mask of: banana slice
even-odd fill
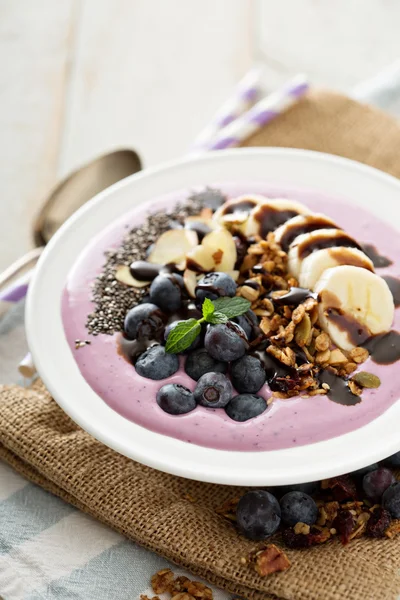
[[[254,194],[249,195],[245,195],[234,198],[227,201],[217,209],[212,218],[216,222],[227,227],[231,224],[242,223],[246,221],[252,209],[264,202],[268,199],[262,195]]]
[[[321,326],[328,334],[335,345],[344,350],[348,351],[365,342],[370,336],[390,331],[394,316],[394,305],[392,293],[384,279],[367,269],[348,265],[343,265],[327,269],[317,283],[315,289],[319,296],[319,321]]]
[[[346,247],[353,247],[361,249],[357,242],[343,230],[337,229],[320,229],[312,232],[299,235],[291,245],[288,254],[288,266],[289,272],[297,278],[299,277],[302,261],[308,256],[314,252],[322,249],[341,246]]]
[[[296,201],[284,199],[274,199],[270,200],[266,200],[254,208],[250,213],[247,219],[240,228],[243,234],[247,237],[258,235],[265,239],[269,232],[273,231],[288,220],[298,215],[305,214],[309,214],[312,212],[306,206]]]
[[[350,265],[359,267],[374,272],[374,267],[372,262],[360,249],[349,247],[335,247],[322,249],[312,253],[302,261],[298,278],[300,286],[307,289],[313,290],[317,282],[320,278],[325,270],[340,265]]]
[[[304,214],[296,216],[290,219],[275,231],[275,241],[280,244],[283,250],[287,252],[293,241],[300,235],[321,229],[338,228],[334,221],[325,215],[318,213],[312,214]]]

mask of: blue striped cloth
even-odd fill
[[[188,574],[169,564],[166,560],[140,547],[109,528],[37,486],[28,482],[6,465],[0,462],[0,597],[7,600],[134,600],[142,594],[154,595],[149,588],[150,577],[157,571],[168,566],[178,575]],[[0,321],[0,381],[4,383],[23,382],[18,375],[17,364],[27,351],[23,322],[23,302],[15,305]],[[227,600],[230,594],[214,589],[214,597],[218,600]]]

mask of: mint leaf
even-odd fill
[[[203,317],[207,322],[211,322],[210,318],[213,314],[215,310],[213,302],[208,298],[206,297],[203,302],[202,307],[202,313]]]
[[[247,299],[237,296],[232,298],[230,297],[221,297],[217,299],[212,301],[216,312],[221,313],[229,319],[239,316],[245,313],[251,307],[251,303]]]
[[[176,354],[183,351],[189,347],[201,332],[201,326],[197,320],[192,318],[178,324],[178,325],[169,333],[165,349],[167,353],[172,353]]]
[[[218,311],[215,311],[214,313],[207,318],[207,322],[214,324],[226,323],[228,321],[228,317],[222,313]]]

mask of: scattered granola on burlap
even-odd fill
[[[267,544],[249,553],[248,558],[246,562],[251,565],[262,578],[273,573],[287,570],[291,565],[291,564],[287,556],[283,550],[274,544]]]

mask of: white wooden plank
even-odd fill
[[[249,67],[251,62],[250,3],[246,0],[170,0],[163,2],[154,0],[85,0],[80,26],[78,43],[73,63],[69,94],[70,102],[64,132],[64,141],[60,170],[60,175],[97,154],[118,146],[128,146],[138,149],[147,166],[183,154],[195,136],[230,92],[235,83]]]
[[[48,187],[54,182],[58,153],[58,140],[63,110],[64,87],[67,67],[68,49],[72,33],[74,0],[55,2],[51,0],[0,0],[0,226],[1,251],[0,256],[0,268],[4,268],[30,246],[30,222]]]
[[[256,20],[258,35],[258,44],[259,55],[268,67],[269,82],[272,87],[288,75],[301,71],[307,72],[314,83],[347,91],[357,83],[373,75],[400,56],[400,37],[398,33],[398,25],[400,21],[400,3],[396,0],[336,0],[332,2],[309,0],[296,1],[292,0],[256,0],[258,16]]]

